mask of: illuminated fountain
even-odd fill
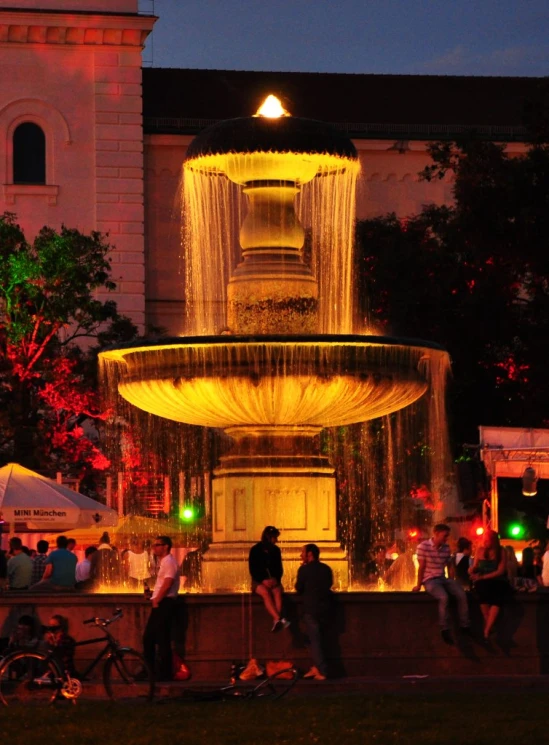
[[[281,109],[275,117],[269,113],[222,122],[206,130],[190,144],[184,168],[187,321],[184,336],[114,349],[102,354],[103,364],[114,373],[120,394],[135,407],[173,421],[223,429],[234,443],[214,471],[212,494],[213,537],[203,563],[203,588],[210,591],[248,586],[247,552],[268,523],[280,527],[286,572],[296,574],[300,546],[311,541],[320,545],[323,560],[332,566],[339,588],[348,587],[348,561],[336,535],[336,486],[333,468],[320,446],[321,428],[364,422],[405,408],[424,395],[433,377],[444,376],[448,357],[436,344],[354,334],[351,276],[355,186],[359,168],[356,150],[348,137],[323,123],[291,117]]]

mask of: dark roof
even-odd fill
[[[195,131],[215,121],[253,114],[269,92],[277,95],[292,115],[335,123],[353,133],[372,137],[386,129],[417,137],[427,134],[426,128],[438,124],[441,129],[501,128],[510,135],[501,139],[513,139],[512,133],[521,134],[525,106],[541,97],[549,98],[549,78],[521,77],[488,77],[298,73],[152,68],[143,68],[145,131]]]
[[[48,8],[42,8],[38,7],[34,8],[29,7],[25,8],[17,7],[1,7],[0,13],[16,13],[21,14],[25,13],[30,14],[46,14],[69,15],[98,16],[109,16],[126,17],[147,16],[155,19],[157,16],[141,12],[101,11],[103,10],[84,10],[60,8],[56,9]]]

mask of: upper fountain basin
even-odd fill
[[[351,140],[343,133],[326,123],[295,117],[268,118],[260,117],[244,117],[220,122],[208,128],[195,138],[187,150],[185,167],[211,173],[225,173],[234,183],[245,184],[254,181],[287,181],[304,185],[318,174],[342,171],[350,167],[358,167],[357,152]]]
[[[320,427],[351,424],[383,416],[409,405],[426,392],[429,364],[448,355],[443,349],[429,342],[356,335],[352,336],[255,337],[182,337],[144,342],[139,346],[124,345],[101,353],[101,358],[117,376],[119,393],[132,404],[146,411],[168,419],[195,425],[224,428],[236,426],[303,426]]]

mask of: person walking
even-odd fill
[[[304,677],[320,681],[327,680],[327,666],[324,650],[324,634],[326,626],[333,614],[333,598],[331,590],[333,583],[333,574],[331,568],[326,564],[320,561],[320,550],[316,544],[306,544],[302,549],[301,553],[302,565],[299,567],[295,587],[296,592],[303,596],[302,611],[302,617],[309,639],[313,665]]]
[[[275,526],[265,526],[260,541],[251,548],[249,555],[249,569],[252,579],[252,592],[258,594],[262,599],[266,609],[273,619],[272,632],[278,631],[289,626],[290,622],[282,616],[283,592],[281,581],[283,570],[281,553],[277,543],[280,532]]]
[[[158,536],[153,544],[153,549],[157,558],[159,567],[151,600],[152,609],[143,635],[144,656],[153,674],[156,669],[156,647],[159,653],[158,679],[164,681],[172,680],[173,673],[172,650],[171,646],[172,624],[175,608],[175,600],[179,590],[180,580],[177,561],[171,553],[172,541],[169,536]]]
[[[464,634],[470,635],[470,624],[467,599],[465,592],[462,587],[452,576],[451,557],[450,547],[447,542],[451,531],[447,524],[441,524],[434,525],[432,538],[419,544],[417,549],[418,569],[417,584],[413,587],[412,592],[419,592],[423,584],[426,591],[438,601],[438,612],[442,638],[446,644],[453,644],[454,640],[450,631],[449,599],[451,595],[457,599],[460,628]],[[445,575],[445,571],[448,567],[450,577]]]

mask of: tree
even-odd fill
[[[83,339],[132,338],[137,331],[131,322],[118,314],[115,302],[98,300],[95,292],[115,290],[115,284],[110,278],[109,245],[101,234],[96,232],[86,235],[63,226],[59,232],[47,227],[42,229],[31,244],[27,241],[13,214],[5,213],[0,219],[0,450],[3,461],[11,459],[48,470],[71,470],[81,476],[93,469],[104,468],[109,463],[98,447],[96,425],[107,417],[100,405],[96,388],[94,351],[83,352],[75,343]]]
[[[403,220],[391,215],[361,222],[357,227],[359,291],[363,315],[374,325],[398,335],[430,339],[446,347],[453,360],[453,375],[449,403],[455,443],[476,442],[479,424],[518,426],[548,426],[546,386],[549,334],[549,147],[536,143],[522,156],[510,157],[501,145],[472,139],[461,143],[435,143],[429,148],[434,163],[423,172],[423,179],[443,178],[449,170],[455,175],[454,206],[426,206],[419,215]]]

